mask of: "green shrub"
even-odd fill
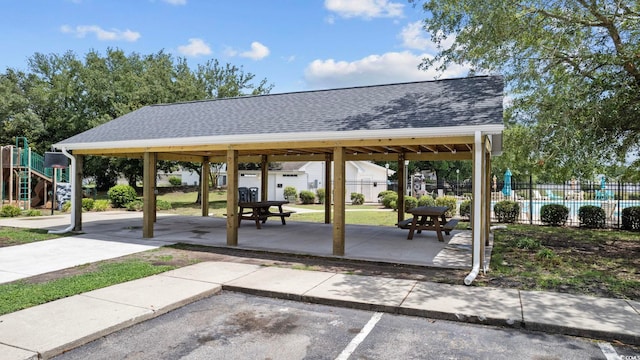
[[[435,206],[435,199],[432,197],[428,195],[422,195],[418,200],[418,206]]]
[[[350,194],[350,198],[352,202],[352,205],[360,205],[364,204],[365,200],[365,196],[364,195],[360,193],[353,192]]]
[[[600,207],[591,205],[587,205],[579,207],[578,214],[580,225],[589,228],[604,228],[606,221],[606,215],[604,209]]]
[[[173,186],[178,186],[182,185],[182,181],[180,177],[175,176],[171,176],[168,178],[168,182]]]
[[[316,190],[316,195],[320,203],[323,204],[325,203],[326,193],[324,188],[320,188]]]
[[[302,192],[301,190],[299,196],[303,204],[314,204],[315,202],[315,193],[309,190],[303,190]]]
[[[143,205],[143,201],[138,199],[127,203],[126,205],[125,203],[125,209],[126,207],[127,211],[142,211]]]
[[[456,197],[450,196],[443,196],[435,199],[435,205],[438,206],[443,206],[448,208],[448,212],[447,210],[446,215],[448,217],[452,217],[456,215],[457,201]]]
[[[414,198],[416,197],[409,196],[405,196],[404,200],[405,204],[404,210],[406,211],[416,207],[418,206],[418,199]]]
[[[42,216],[42,212],[40,210],[34,209],[28,209],[30,210],[26,211],[24,215],[30,217]]]
[[[172,205],[171,202],[164,200],[156,200],[156,209],[159,210],[170,210],[172,209]]]
[[[94,199],[90,198],[83,198],[82,201],[82,209],[85,211],[91,211],[93,208],[94,203]]]
[[[566,206],[559,204],[546,204],[541,207],[540,211],[540,215],[542,223],[547,225],[556,226],[561,226],[565,224],[568,218],[569,210]]]
[[[0,217],[16,217],[21,215],[21,209],[18,207],[11,205],[6,205],[1,208],[0,209]]]
[[[471,200],[465,200],[461,202],[459,213],[460,211],[460,216],[467,218],[470,218],[471,212],[471,204],[472,204]]]
[[[65,212],[69,212],[71,208],[71,201],[67,201],[62,204],[62,211]]]
[[[389,208],[391,208],[395,210],[397,210],[397,199],[393,200],[392,199],[389,203]]]
[[[134,188],[129,185],[116,185],[108,190],[108,196],[114,208],[123,208],[129,202],[137,200],[138,196]]]
[[[379,193],[377,197],[379,202],[383,202],[382,201],[387,195],[391,194],[395,194],[397,199],[397,194],[395,191],[389,190],[384,190]]]
[[[520,205],[514,201],[505,200],[498,202],[494,205],[494,213],[499,223],[515,223],[520,213]]]
[[[391,206],[391,202],[393,202],[397,203],[398,195],[398,194],[392,191],[391,192],[387,192],[384,196],[381,201],[385,208],[388,208],[397,209],[397,205],[395,206]]]
[[[96,200],[94,201],[93,210],[98,212],[105,211],[108,209],[109,205],[109,200],[105,200],[101,199],[103,200]]]
[[[294,201],[295,203],[295,199],[297,198],[297,190],[295,187],[291,186],[286,186],[284,189],[284,197],[289,201]]]
[[[623,229],[627,230],[636,231],[640,231],[640,206],[635,206],[631,207],[623,208],[621,215],[621,225]]]

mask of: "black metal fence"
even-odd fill
[[[520,213],[518,219],[519,223],[541,224],[540,210],[543,205],[550,204],[561,204],[569,208],[568,226],[580,226],[578,212],[581,207],[587,205],[602,207],[605,211],[607,228],[619,228],[621,224],[621,214],[623,209],[632,206],[640,206],[640,183],[606,182],[579,181],[575,180],[568,181],[562,184],[534,184],[531,179],[521,182],[513,180],[505,186],[504,182],[493,181],[491,197],[492,221],[497,220],[493,211],[493,206],[498,202],[504,200],[510,200],[518,202],[520,206]],[[461,193],[470,193],[471,189],[460,188]]]

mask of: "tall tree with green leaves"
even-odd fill
[[[640,4],[636,1],[598,0],[574,0],[554,1],[532,0],[517,1],[489,0],[479,2],[471,0],[409,0],[421,4],[426,12],[424,28],[441,48],[434,57],[424,59],[420,67],[444,69],[453,64],[463,64],[472,68],[471,73],[499,73],[504,75],[511,109],[506,113],[507,126],[522,125],[528,127],[536,146],[526,157],[536,157],[532,171],[558,171],[576,176],[583,164],[598,165],[629,161],[629,155],[640,156]],[[637,172],[640,167],[640,160],[636,159],[632,170]],[[513,145],[527,147],[531,148],[531,144],[519,142]],[[507,152],[520,150],[505,148]]]
[[[255,82],[255,75],[230,64],[222,65],[216,60],[211,60],[192,71],[185,58],[176,58],[163,51],[147,55],[135,53],[126,54],[123,50],[108,48],[104,56],[96,51],[90,51],[81,59],[71,52],[60,55],[35,53],[27,62],[28,71],[8,70],[0,76],[0,138],[3,144],[12,143],[16,136],[27,137],[31,145],[39,151],[46,151],[54,143],[99,125],[147,105],[249,95],[268,94],[273,87],[265,79]],[[95,176],[101,189],[105,189],[114,184],[118,176],[123,175],[134,187],[142,171],[141,161],[134,159],[87,157],[84,172],[86,176]],[[161,162],[159,168],[168,171],[177,164]],[[199,165],[185,165],[199,169]]]

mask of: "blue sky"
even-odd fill
[[[426,72],[416,69],[421,59],[435,54],[435,47],[419,23],[426,15],[422,9],[404,1],[380,0],[83,0],[3,0],[0,27],[3,39],[0,43],[0,68],[3,72],[8,68],[27,70],[27,59],[37,52],[62,54],[70,49],[80,58],[92,49],[104,55],[107,48],[119,48],[128,53],[150,54],[163,50],[177,57],[185,57],[192,67],[213,58],[242,67],[247,72],[255,73],[257,79],[265,78],[275,85],[273,93],[434,79],[437,74],[433,71]],[[466,68],[453,67],[439,77],[444,78],[465,76]]]

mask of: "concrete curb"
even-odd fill
[[[609,341],[616,340],[631,345],[640,345],[640,305],[637,301],[519,290],[458,286],[381,277],[373,277],[235,263],[217,262],[204,262],[144,278],[88,292],[12,313],[0,316],[0,360],[49,358],[117,331],[161,315],[193,302],[212,296],[223,290],[261,296],[309,303],[467,323],[591,338]]]
[[[441,311],[412,308],[401,306],[386,305],[326,298],[314,296],[293,294],[256,289],[245,288],[236,286],[224,285],[222,287],[223,291],[237,292],[251,295],[317,304],[322,305],[332,306],[393,314],[428,318],[442,320],[468,323],[518,329],[522,329],[526,328],[522,321],[513,321],[509,319],[486,317]]]
[[[626,334],[617,332],[605,331],[594,329],[582,329],[568,326],[564,326],[556,324],[544,323],[533,321],[529,321],[524,324],[524,329],[532,331],[542,332],[546,333],[581,337],[609,341],[617,341],[629,345],[640,346],[640,335]]]
[[[0,359],[13,360],[37,358],[47,359],[115,332],[161,315],[193,302],[209,297],[222,291],[220,285],[200,281],[174,278],[156,275],[100,289],[0,316]],[[130,289],[140,289],[139,297],[132,293]],[[170,291],[161,291],[162,286]]]

